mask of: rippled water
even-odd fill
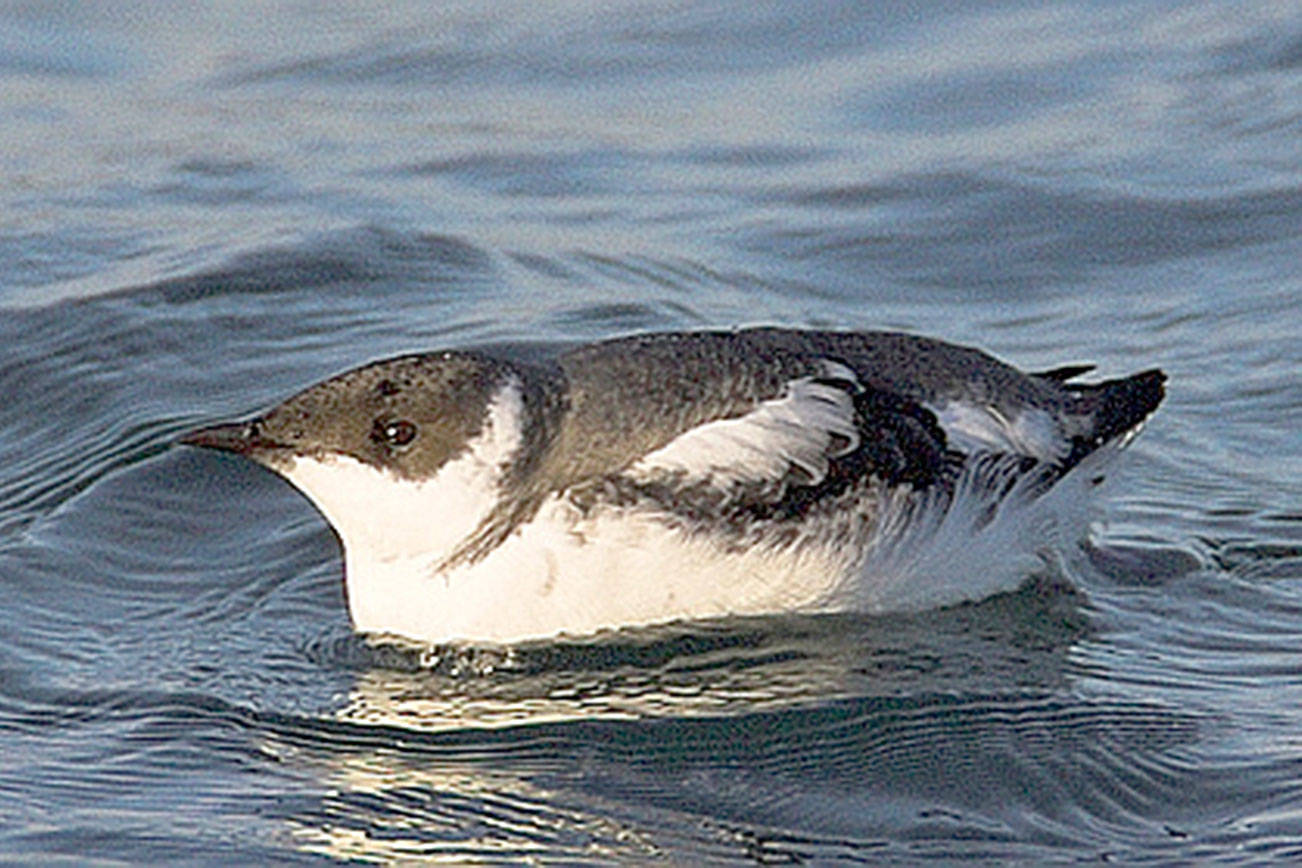
[[[219,862],[405,859],[632,862],[1008,860],[1245,861],[1302,854],[1302,602],[1302,8],[1291,2],[1105,4],[609,3],[288,4],[6,4],[0,7],[0,775],[0,852],[4,857]],[[338,370],[397,351],[496,342],[570,343],[639,330],[758,323],[905,328],[982,346],[1028,369],[1092,360],[1109,376],[1160,364],[1171,376],[1169,397],[1116,476],[1091,540],[1017,594],[918,616],[754,619],[632,631],[595,641],[454,653],[370,644],[350,634],[336,540],[311,507],[280,481],[238,460],[173,447],[175,436],[198,423],[245,414]]]

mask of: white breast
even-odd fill
[[[363,560],[348,554],[349,594],[364,592],[367,605],[351,607],[358,628],[365,631],[389,632],[432,642],[471,640],[504,643],[563,634],[582,635],[609,629],[684,619],[822,609],[859,555],[843,559],[822,548],[726,550],[712,534],[686,535],[648,514],[611,508],[586,517],[558,497],[543,506],[538,515],[481,560],[432,574],[427,562]]]

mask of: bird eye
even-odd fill
[[[392,448],[397,448],[409,445],[416,438],[418,431],[417,426],[408,420],[377,420],[373,429],[372,438]]]

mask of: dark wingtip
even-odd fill
[[[1155,411],[1165,396],[1166,373],[1159,369],[1151,369],[1125,378],[1101,383],[1096,387],[1100,405],[1097,412],[1094,436],[1098,442],[1104,442],[1124,433],[1139,425]]]
[[[1137,374],[1121,382],[1127,385],[1126,394],[1140,414],[1139,422],[1155,411],[1165,396],[1165,384],[1168,378],[1164,371],[1155,368]]]
[[[1066,385],[1080,397],[1079,411],[1089,414],[1093,421],[1093,428],[1089,433],[1075,437],[1071,451],[1062,464],[1068,469],[1104,444],[1133,431],[1155,411],[1165,396],[1166,373],[1159,369],[1150,369],[1128,377],[1089,385]]]

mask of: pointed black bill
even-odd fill
[[[256,419],[248,422],[220,424],[194,430],[184,435],[178,442],[182,444],[231,452],[246,456],[284,446],[262,436],[260,422]]]

